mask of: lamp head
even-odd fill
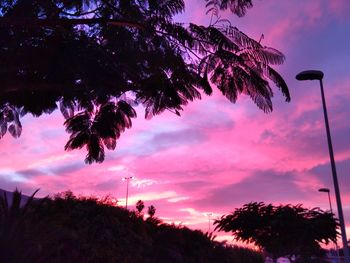
[[[321,192],[325,192],[329,193],[331,191],[327,188],[321,188],[317,191]]]
[[[123,177],[122,179],[123,181],[132,179],[136,179],[135,178],[134,176],[131,176],[127,177]]]
[[[321,71],[317,70],[306,70],[308,71],[303,71],[296,75],[296,79],[300,81],[307,80],[322,80],[324,75],[325,74]]]

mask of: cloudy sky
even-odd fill
[[[226,214],[250,201],[262,201],[277,204],[303,204],[307,207],[329,208],[327,194],[317,192],[320,187],[331,188],[333,207],[335,202],[319,87],[316,81],[296,82],[295,75],[304,69],[319,69],[325,72],[324,83],[336,161],[348,234],[350,236],[350,69],[350,4],[348,0],[256,0],[255,7],[242,19],[229,14],[222,14],[241,30],[257,40],[264,33],[262,44],[279,49],[287,56],[285,64],[277,68],[289,85],[292,98],[291,103],[286,103],[276,88],[273,114],[264,114],[246,97],[240,97],[236,104],[232,104],[217,93],[189,105],[180,117],[168,112],[149,120],[144,120],[142,109],[138,109],[138,118],[131,129],[123,134],[115,151],[107,153],[106,161],[102,164],[84,165],[85,150],[65,152],[63,148],[69,136],[64,131],[63,118],[59,112],[39,118],[25,117],[22,122],[24,129],[20,139],[13,139],[8,133],[0,142],[0,188],[12,191],[16,186],[28,195],[40,187],[39,196],[70,190],[77,194],[100,196],[110,194],[118,199],[121,206],[125,204],[126,183],[121,178],[125,176],[136,176],[130,185],[129,205],[132,209],[137,200],[142,199],[147,206],[153,204],[157,210],[156,214],[165,221],[179,223],[207,231],[208,225],[207,213],[212,213],[212,218]],[[176,19],[208,25],[210,18],[205,15],[205,0],[190,0],[187,5],[186,13]]]

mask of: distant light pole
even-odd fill
[[[321,188],[317,191],[322,192],[326,192],[328,195],[330,210],[330,212],[333,214],[332,206],[331,201],[330,194],[330,190],[327,188]]]
[[[207,213],[208,219],[208,235],[210,233],[211,221],[211,219],[212,213]]]
[[[132,179],[134,179],[134,176],[131,176],[127,177],[123,177],[122,180],[125,181],[125,180],[127,181],[126,196],[126,203],[125,207],[127,210],[128,200],[128,195],[129,181]]]
[[[331,202],[330,193],[330,189],[326,188],[321,188],[317,191],[322,192],[324,192],[328,194],[329,205],[330,207],[330,211],[333,215],[332,203]],[[338,248],[337,241],[335,241],[335,246],[336,252],[335,250],[337,258],[337,262],[339,262],[339,252]]]
[[[303,71],[296,75],[296,79],[300,81],[309,80],[319,80],[320,84],[321,93],[323,109],[326,129],[327,134],[327,138],[329,153],[331,164],[333,181],[336,199],[339,218],[340,228],[341,226],[342,239],[344,255],[344,263],[350,263],[350,257],[346,234],[345,223],[344,219],[342,206],[340,193],[339,186],[336,169],[332,144],[327,112],[326,103],[324,93],[323,84],[322,80],[324,75],[322,71],[314,70],[309,70],[307,71]]]

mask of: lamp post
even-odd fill
[[[127,210],[128,200],[128,195],[129,181],[130,179],[134,179],[134,176],[131,176],[127,177],[123,177],[122,180],[125,181],[125,180],[127,181],[126,196],[126,203],[125,207]]]
[[[207,213],[208,219],[208,235],[210,233],[211,221],[211,219],[212,213]]]
[[[322,192],[326,192],[328,195],[330,210],[330,212],[333,214],[332,206],[331,201],[330,194],[330,190],[327,188],[321,188],[317,191]]]
[[[338,213],[339,217],[339,221],[341,230],[344,255],[344,263],[350,263],[350,257],[346,234],[345,223],[344,219],[342,206],[340,193],[339,186],[336,169],[332,144],[327,112],[326,103],[324,93],[323,84],[322,80],[324,75],[322,71],[314,70],[307,70],[300,73],[296,75],[296,79],[300,81],[309,80],[319,80],[320,84],[321,93],[323,109],[326,129],[328,146],[331,165],[332,171],[332,175],[335,193]]]
[[[330,207],[330,211],[333,215],[332,205],[331,202],[330,193],[330,189],[326,188],[321,188],[317,191],[322,192],[324,192],[328,194],[329,205]],[[335,250],[337,258],[337,262],[339,262],[339,252],[338,248],[337,241],[335,241]]]

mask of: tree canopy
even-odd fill
[[[255,104],[265,112],[271,112],[273,92],[270,83],[276,85],[289,102],[290,97],[287,85],[281,76],[271,66],[283,63],[285,58],[278,50],[265,46],[244,34],[226,20],[218,19],[207,26],[197,25],[192,23],[184,24],[174,22],[174,16],[185,11],[185,4],[183,0],[70,0],[0,0],[0,138],[8,132],[14,137],[20,137],[22,130],[20,118],[29,113],[37,117],[45,113],[49,114],[59,108],[66,120],[64,124],[70,137],[64,149],[69,150],[87,147],[86,163],[103,162],[106,148],[113,151],[122,132],[132,127],[132,119],[136,117],[135,105],[142,104],[145,109],[145,117],[150,118],[167,110],[179,114],[188,103],[203,96],[212,94],[214,87],[234,104],[241,93],[251,97]],[[229,9],[238,16],[243,16],[248,8],[252,7],[252,0],[206,0],[207,10],[216,16],[219,10]]]
[[[285,205],[273,206],[272,204],[256,203],[245,204],[242,208],[236,209],[232,214],[221,216],[221,219],[215,221],[216,229],[227,232],[231,232],[236,240],[254,244],[262,248],[276,260],[280,257],[289,257],[291,260],[293,256],[301,262],[307,262],[314,256],[320,255],[321,251],[320,243],[328,244],[330,242],[336,242],[338,222],[332,213],[323,211],[318,208],[308,209],[304,208],[300,205]],[[314,262],[320,262],[319,258]]]

